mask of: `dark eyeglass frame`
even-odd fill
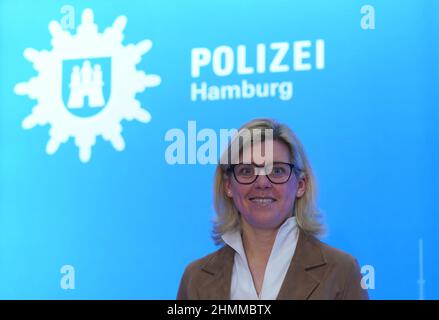
[[[281,162],[273,162],[273,166],[276,164],[281,164],[288,165],[290,168],[290,173],[288,177],[285,181],[286,182],[275,182],[270,179],[270,174],[266,174],[266,176],[271,183],[276,184],[284,184],[288,182],[290,180],[293,170],[298,170],[296,166],[295,165],[291,163]],[[228,169],[227,168],[228,173],[232,172],[235,179],[239,184],[248,185],[253,183],[257,180],[260,175],[256,174],[255,173],[253,181],[244,183],[239,181],[236,176],[235,170],[234,170],[236,166],[241,165],[246,163],[237,163],[239,164],[234,164],[230,165]],[[259,168],[263,168],[266,166],[264,165],[257,165],[253,163],[249,163],[249,164]]]

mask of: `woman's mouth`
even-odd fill
[[[250,197],[249,200],[254,203],[257,204],[269,204],[274,202],[277,201],[275,198],[269,197]]]

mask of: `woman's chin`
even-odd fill
[[[252,212],[252,216],[248,217],[247,222],[251,227],[258,229],[274,229],[279,227],[282,222],[280,218],[281,217],[276,216],[272,211],[263,211],[261,210],[257,212]]]

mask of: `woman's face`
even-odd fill
[[[270,181],[266,175],[259,175],[255,181],[251,184],[240,184],[231,173],[225,181],[225,187],[226,195],[233,199],[234,204],[240,213],[244,223],[256,229],[274,229],[279,227],[288,217],[292,216],[295,200],[304,194],[306,187],[306,182],[303,178],[298,181],[293,171],[289,180],[283,184],[275,184]],[[274,140],[273,142],[273,162],[280,162],[291,163],[291,161],[288,147],[282,142]],[[252,148],[243,149],[242,159],[250,159],[257,165],[263,165],[263,163],[256,163],[251,156]],[[255,150],[265,150],[263,141],[261,146]],[[266,154],[265,158],[270,158]]]

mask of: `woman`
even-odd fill
[[[180,284],[177,299],[368,299],[367,291],[362,289],[360,271],[356,259],[350,255],[321,242],[316,238],[323,230],[315,204],[315,183],[311,168],[300,142],[289,128],[270,119],[256,119],[243,126],[222,156],[215,175],[214,197],[217,218],[214,224],[214,239],[217,244],[224,244],[219,250],[190,264],[185,271]],[[264,151],[264,157],[259,153],[255,150]]]

